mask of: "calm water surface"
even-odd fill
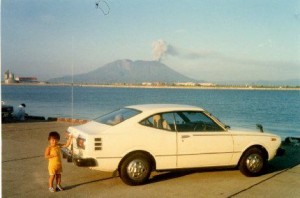
[[[266,131],[270,131],[283,137],[292,136],[300,137],[300,91],[288,91],[280,90],[276,91],[262,90],[211,90],[189,89],[160,89],[138,88],[104,88],[82,87],[74,87],[72,96],[72,87],[54,86],[7,86],[3,85],[1,90],[2,94],[2,100],[16,108],[21,102],[26,104],[26,111],[29,115],[33,115],[49,117],[70,117],[84,119],[92,119],[100,115],[126,105],[153,103],[171,103],[195,105],[204,108],[213,114],[233,129],[242,128],[255,129],[256,123],[261,123]]]

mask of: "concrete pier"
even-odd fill
[[[54,121],[52,122],[34,122],[8,123],[2,124],[2,197],[67,197],[122,197],[126,198],[139,197],[168,197],[172,198],[177,197],[270,197],[274,198],[279,197],[300,197],[300,146],[285,145],[286,151],[286,155],[282,157],[277,157],[269,163],[268,170],[265,175],[258,177],[246,177],[241,174],[239,170],[232,169],[218,170],[201,170],[153,173],[149,183],[145,185],[132,187],[124,184],[119,177],[115,176],[111,173],[94,171],[87,168],[83,168],[77,167],[71,163],[63,162],[62,186],[67,190],[60,192],[50,193],[48,190],[48,175],[47,166],[48,162],[44,157],[44,151],[48,144],[47,138],[50,131],[58,131],[61,135],[61,142],[65,142],[64,133],[69,126],[80,124],[71,122]]]

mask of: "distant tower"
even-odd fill
[[[4,80],[7,80],[9,77],[9,70],[7,70],[4,74]]]
[[[4,74],[4,80],[5,84],[15,83],[15,80],[14,75],[11,71],[10,73],[8,69]]]

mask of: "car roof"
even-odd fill
[[[165,112],[169,111],[186,110],[192,111],[196,110],[197,111],[203,111],[205,110],[199,107],[189,105],[177,104],[142,104],[140,105],[136,105],[126,106],[126,108],[130,108],[142,111],[142,112],[149,111],[154,112],[158,111],[156,112],[162,111],[160,112],[167,111]]]

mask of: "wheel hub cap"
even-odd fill
[[[144,163],[142,162],[144,161],[139,160],[135,160],[129,163],[127,168],[127,172],[130,178],[131,177],[133,179],[137,179],[141,177],[142,176],[147,172],[147,170]]]
[[[251,154],[253,155],[249,155],[246,162],[248,170],[250,170],[252,172],[258,172],[260,169],[261,171],[261,169],[263,165],[263,160],[260,156],[256,154]]]

